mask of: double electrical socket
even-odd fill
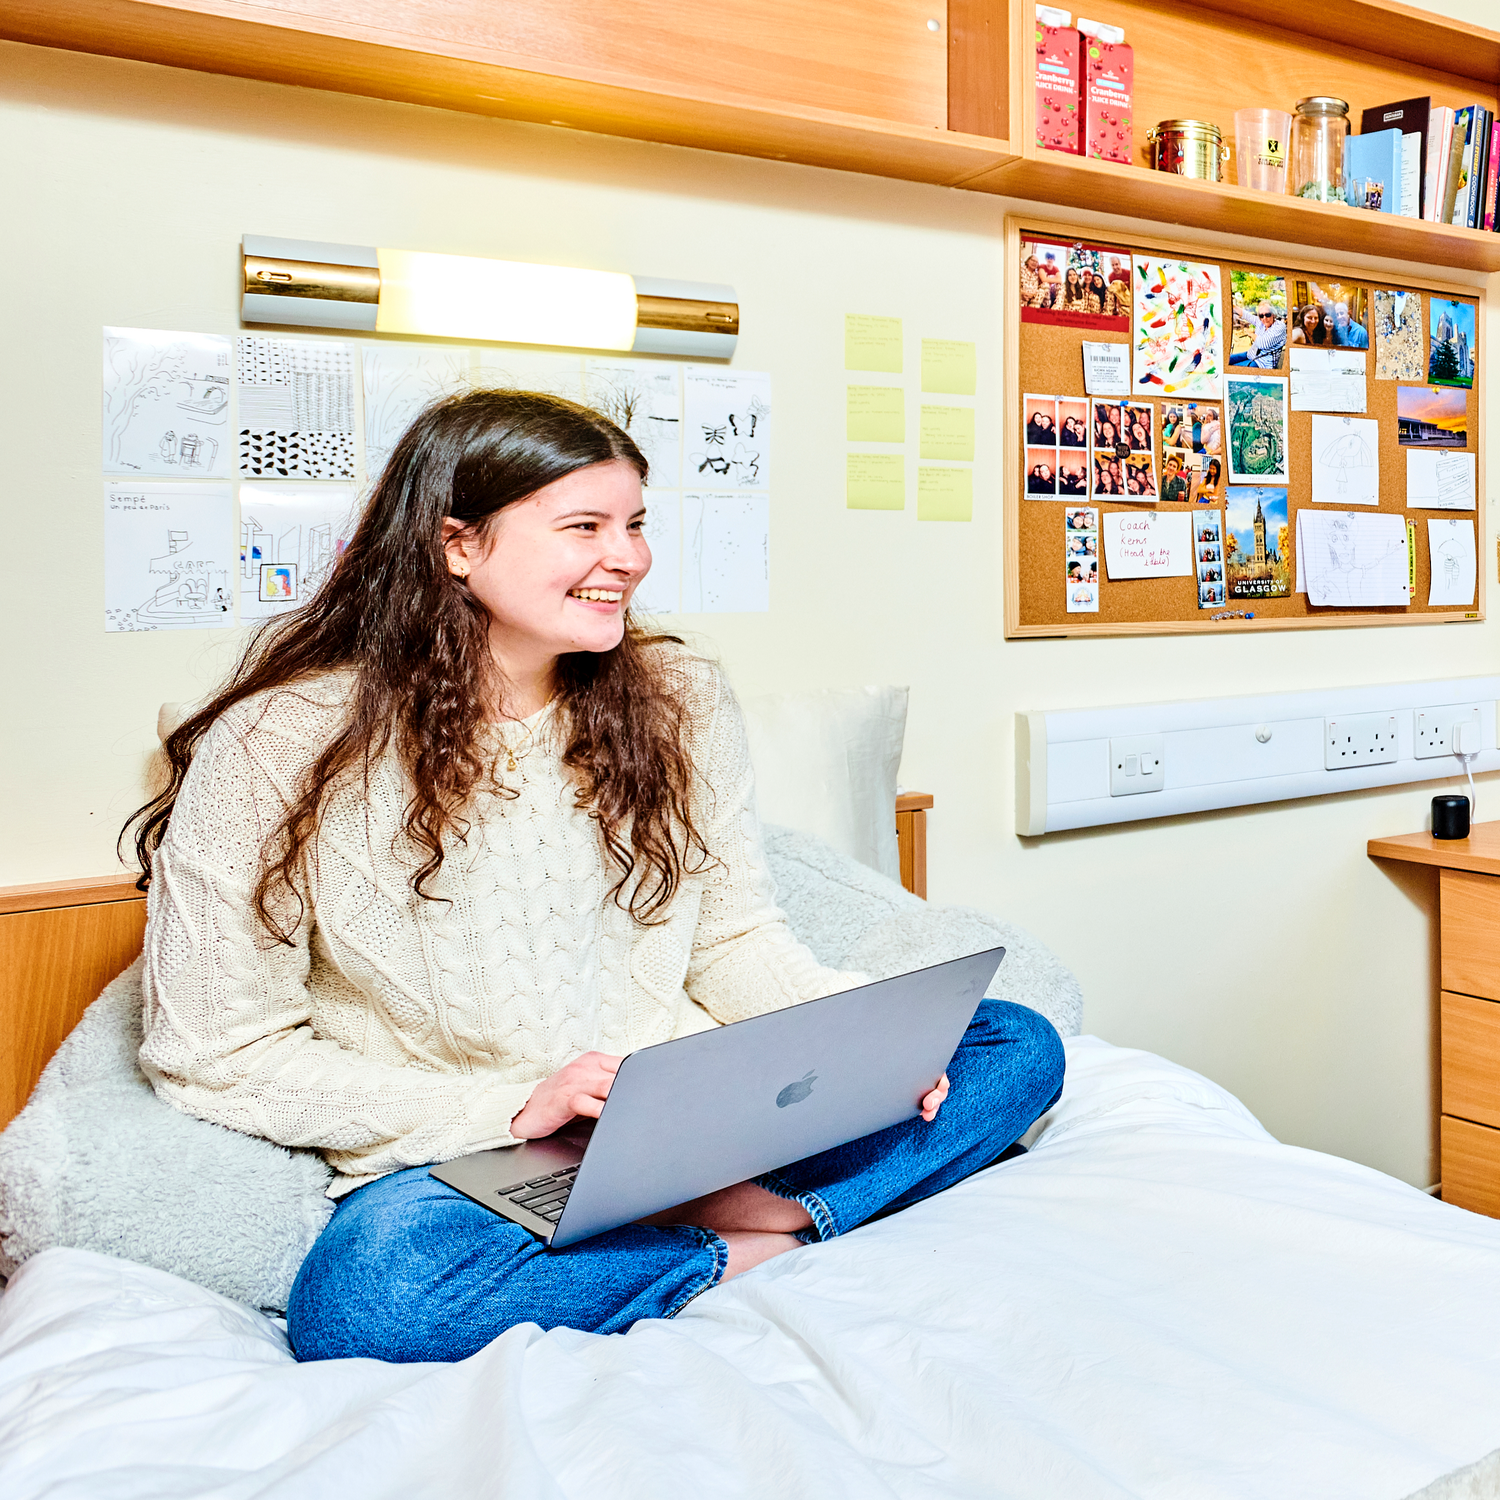
[[[1164,735],[1118,737],[1110,740],[1110,793],[1112,797],[1162,791],[1164,787]]]
[[[1398,758],[1397,739],[1397,715],[1390,713],[1371,714],[1325,719],[1325,769],[1332,770],[1395,762]]]

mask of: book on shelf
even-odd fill
[[[1452,210],[1445,221],[1463,227],[1476,227],[1488,132],[1488,112],[1477,104],[1461,108],[1455,113],[1454,132],[1455,138],[1453,154],[1450,158],[1450,171],[1456,175]]]
[[[1492,124],[1490,135],[1489,162],[1487,171],[1484,198],[1484,209],[1481,226],[1484,230],[1491,231],[1495,229],[1497,186],[1500,182],[1500,116]]]
[[[1407,217],[1429,217],[1424,211],[1429,160],[1428,151],[1431,105],[1430,96],[1387,104],[1363,111],[1360,128],[1362,135],[1394,128],[1401,132],[1403,143],[1403,189],[1400,207],[1395,211]]]
[[[1395,127],[1350,137],[1345,145],[1344,174],[1346,200],[1351,206],[1393,214],[1401,212],[1403,133]]]

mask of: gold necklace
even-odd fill
[[[524,759],[533,747],[535,727],[556,696],[555,692],[537,713],[533,723],[525,726],[525,738],[520,749],[513,748],[507,739],[502,738],[507,754],[507,772],[516,772],[518,760]]]

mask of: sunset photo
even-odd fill
[[[1399,441],[1402,446],[1467,447],[1468,393],[1460,388],[1403,387],[1397,389],[1397,408]]]

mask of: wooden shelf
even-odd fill
[[[1500,876],[1500,821],[1473,825],[1468,838],[1461,840],[1435,840],[1429,831],[1369,840],[1367,846],[1368,857],[1386,859],[1495,876]]]
[[[868,0],[859,7],[837,0],[618,0],[602,9],[592,0],[364,0],[122,0],[9,0],[0,19],[0,35],[7,39],[623,136],[948,186],[1470,272],[1500,271],[1500,234],[1397,218],[1156,173],[1145,166],[1145,132],[1157,119],[1212,119],[1232,141],[1234,108],[1262,104],[1291,108],[1299,95],[1333,92],[1349,100],[1355,124],[1365,106],[1424,94],[1440,104],[1497,103],[1500,35],[1384,0],[1205,0],[1191,7],[1159,0],[1109,0],[1102,12],[1125,29],[1135,51],[1135,162],[1128,166],[1040,152],[1034,147],[1033,0]]]

